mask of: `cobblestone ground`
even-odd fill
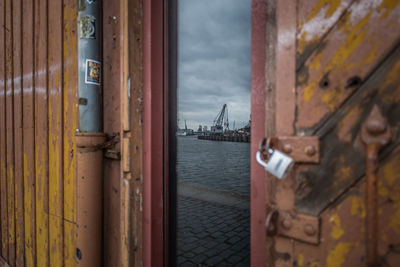
[[[236,207],[180,195],[178,198],[178,211],[177,262],[178,266],[250,266],[249,245],[249,210]]]

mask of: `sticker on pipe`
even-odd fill
[[[101,77],[101,63],[98,61],[90,59],[86,59],[85,79],[85,83],[87,84],[91,84],[100,85]]]
[[[94,16],[90,15],[79,16],[79,34],[81,39],[96,39],[96,19]]]

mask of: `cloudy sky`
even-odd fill
[[[224,103],[228,105],[229,118],[231,129],[235,120],[237,129],[248,123],[250,112],[250,67],[251,25],[251,0],[179,0],[178,19],[178,112],[179,126],[183,128],[186,119],[188,127],[197,130],[199,124],[208,125],[208,130]]]

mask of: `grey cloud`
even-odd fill
[[[178,51],[178,114],[181,128],[185,119],[189,127],[195,129],[201,124],[210,126],[212,122],[224,103],[227,103],[231,125],[235,119],[237,127],[247,123],[250,115],[250,13],[251,0],[179,0]]]

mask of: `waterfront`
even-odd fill
[[[178,137],[177,162],[178,188],[178,207],[177,260],[178,266],[249,266],[249,252],[250,220],[249,206],[250,180],[249,169],[250,147],[249,143],[240,143],[199,140],[194,135],[185,137]]]

